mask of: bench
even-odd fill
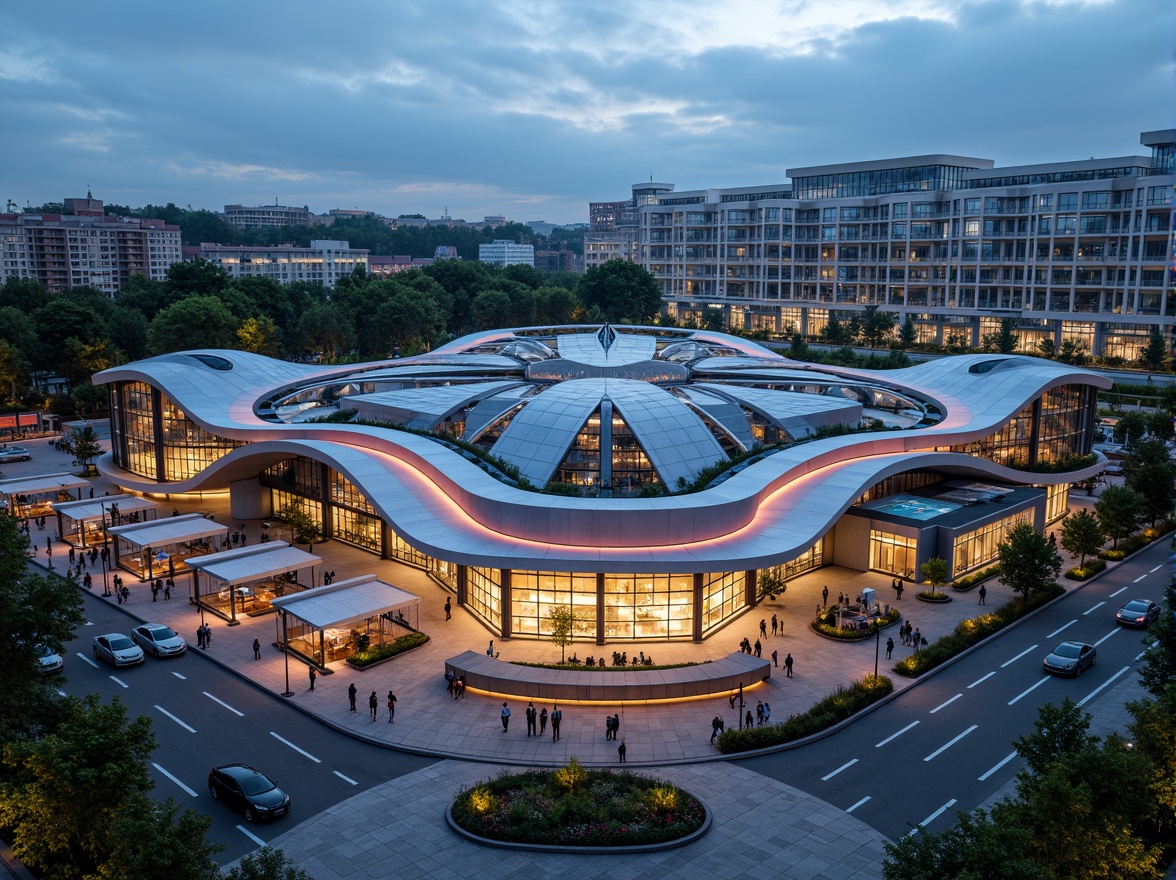
[[[768,679],[771,674],[771,661],[744,653],[735,653],[715,661],[668,669],[616,668],[571,670],[518,665],[488,657],[483,652],[467,651],[445,661],[445,671],[456,676],[464,676],[467,688],[531,700],[617,703],[727,695],[743,686],[748,687]]]

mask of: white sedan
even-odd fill
[[[93,651],[96,659],[104,660],[115,667],[135,665],[144,662],[145,657],[143,651],[127,636],[121,633],[114,633],[93,637]]]
[[[143,623],[132,630],[132,639],[146,652],[157,658],[182,654],[187,648],[186,641],[169,627],[159,623]]]

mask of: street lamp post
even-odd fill
[[[879,654],[880,640],[880,635],[882,627],[880,621],[875,620],[873,624],[875,633],[876,649],[875,653],[874,676],[876,681],[878,677]]]
[[[109,588],[108,573],[109,537],[107,529],[106,514],[106,504],[100,504],[100,508],[102,512],[103,542],[103,550],[99,553],[102,563],[104,597],[109,597],[111,593]]]
[[[284,657],[285,669],[285,690],[282,694],[283,697],[289,698],[293,696],[289,681],[289,655],[287,625],[287,618],[285,610],[280,610],[282,621],[282,649]]]

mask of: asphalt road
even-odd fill
[[[1132,598],[1162,599],[1162,586],[1170,578],[1167,541],[1160,543],[1107,575],[1072,592],[1048,609],[841,731],[809,746],[740,762],[745,767],[811,793],[853,814],[893,840],[921,825],[937,831],[950,826],[956,811],[970,812],[1012,778],[1023,763],[1015,753],[1012,740],[1033,731],[1039,705],[1060,702],[1067,696],[1083,705],[1097,697],[1109,686],[1133,675],[1144,647],[1142,631],[1116,626],[1114,612]],[[1067,638],[1097,646],[1097,663],[1076,679],[1055,677],[1042,672],[1042,660],[1052,647]],[[957,597],[955,601],[978,602],[974,592]]]
[[[360,742],[332,730],[205,659],[194,646],[183,656],[158,660],[148,657],[142,665],[118,669],[93,660],[91,640],[96,635],[114,632],[130,633],[132,619],[105,603],[86,596],[87,623],[65,653],[65,676],[57,685],[63,692],[81,697],[96,692],[105,702],[118,695],[132,718],[140,714],[151,718],[158,745],[150,760],[156,797],[172,797],[183,806],[212,816],[209,840],[227,845],[216,860],[223,865],[242,856],[296,824],[361,791],[433,763],[433,759],[391,751]],[[248,824],[237,812],[210,799],[207,783],[208,771],[215,765],[236,762],[248,763],[270,776],[292,797],[291,813],[268,824]]]

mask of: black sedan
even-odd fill
[[[1095,663],[1097,652],[1093,646],[1075,641],[1064,641],[1057,645],[1046,657],[1043,662],[1044,671],[1051,673],[1078,676],[1082,671]]]
[[[1146,628],[1160,617],[1160,607],[1155,603],[1149,600],[1131,600],[1120,608],[1116,614],[1116,622],[1121,625],[1133,627]]]
[[[250,822],[274,818],[286,814],[290,808],[290,796],[277,787],[275,783],[263,774],[244,764],[232,764],[212,768],[208,780],[210,794],[214,800],[223,800],[242,812],[245,819]]]

